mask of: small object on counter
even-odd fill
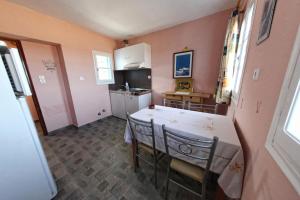
[[[126,91],[129,91],[130,87],[129,89],[129,85],[127,81],[125,84],[125,87]]]
[[[155,109],[155,105],[153,104],[151,104],[147,107],[149,107],[149,109]]]

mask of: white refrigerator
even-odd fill
[[[57,193],[57,188],[55,182],[51,173],[44,153],[39,139],[38,134],[25,99],[25,95],[30,95],[30,91],[25,71],[17,49],[5,49],[5,46],[0,46],[1,53],[0,62],[0,200],[51,200]]]

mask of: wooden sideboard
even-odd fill
[[[190,93],[172,92],[167,92],[163,93],[165,99],[174,100],[179,100],[187,102],[199,103],[203,103],[204,101],[204,99],[208,99],[210,96],[210,94],[206,93]]]

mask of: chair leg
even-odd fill
[[[136,167],[139,168],[139,158],[140,157],[136,156]],[[138,146],[136,146],[136,155],[139,154]]]
[[[154,172],[155,186],[156,190],[158,188],[157,183],[157,162],[155,158],[154,165]]]
[[[165,200],[169,199],[168,198],[168,194],[169,180],[170,167],[168,167],[167,175],[166,184],[165,198]]]
[[[206,200],[206,184],[204,184],[206,183],[202,184],[202,189],[201,200]]]
[[[135,173],[139,167],[139,159],[136,155],[135,160]]]

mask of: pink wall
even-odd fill
[[[154,91],[154,102],[158,104],[162,104],[161,93],[168,91],[173,91],[175,88],[175,84],[172,73],[173,73],[173,53],[181,51],[187,46],[190,49],[194,49],[194,62],[193,67],[194,89],[196,91],[202,91],[212,93],[214,92],[216,85],[220,61],[227,23],[228,18],[230,14],[230,11],[224,11],[213,15],[202,18],[167,29],[129,40],[129,44],[133,44],[141,42],[145,42],[151,45],[152,55],[152,87]]]
[[[60,66],[57,48],[51,45],[43,44],[32,42],[22,41],[22,45],[25,55],[29,70],[37,96],[46,125],[48,131],[52,131],[69,125],[71,124],[71,116],[69,107],[66,95],[66,90],[62,78],[61,66]],[[50,61],[56,64],[56,70],[47,70],[43,62],[45,61]],[[46,80],[46,84],[41,84],[39,78],[40,75],[44,76]]]
[[[265,148],[266,139],[275,109],[283,79],[287,68],[297,29],[300,21],[300,0],[278,0],[274,18],[270,37],[260,45],[256,45],[264,1],[257,1],[257,5],[253,28],[250,43],[244,78],[243,80],[240,100],[236,112],[235,117],[236,123],[240,130],[242,141],[244,141],[247,160],[247,168],[242,199],[245,200],[299,200],[299,197],[295,190]],[[254,68],[261,68],[261,74],[258,81],[252,81],[252,75]],[[257,101],[262,101],[260,112],[256,113]]]
[[[117,43],[112,39],[64,21],[51,17],[21,6],[5,1],[0,1],[0,36],[5,36],[19,38],[26,40],[31,39],[45,41],[61,45],[62,52],[70,88],[73,105],[76,116],[74,124],[80,126],[106,116],[111,115],[111,111],[108,86],[107,85],[97,86],[94,72],[92,56],[92,50],[104,51],[112,53]],[[107,111],[100,116],[97,113],[103,109]],[[79,80],[79,76],[83,76],[85,80],[81,81]]]

